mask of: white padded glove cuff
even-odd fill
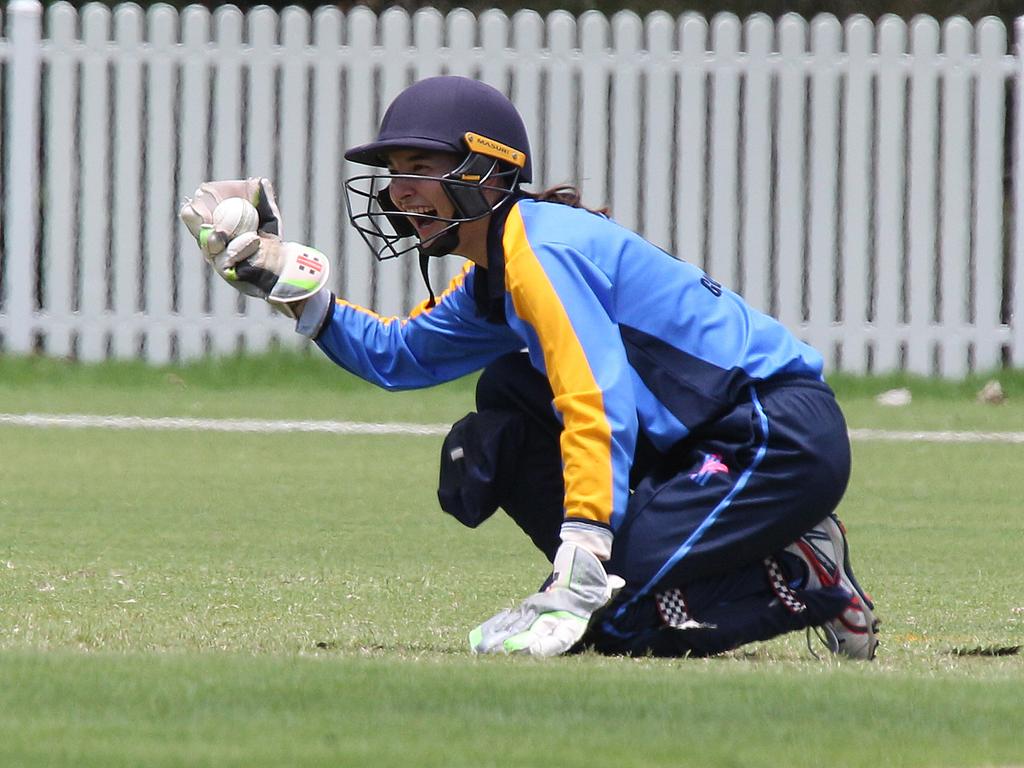
[[[322,329],[334,300],[333,294],[326,287],[321,289],[307,300],[296,323],[296,332],[310,339],[315,339]]]
[[[564,521],[561,527],[561,541],[568,543],[573,543],[595,555],[599,560],[606,561],[610,558],[614,535],[609,529],[577,520]]]

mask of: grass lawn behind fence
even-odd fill
[[[471,626],[537,587],[547,565],[502,514],[472,532],[440,513],[434,494],[441,437],[38,429],[0,424],[0,765],[149,766],[509,766],[513,765],[708,766],[990,766],[1024,764],[1024,655],[995,655],[1024,642],[1024,511],[1024,445],[854,442],[854,479],[840,512],[850,528],[856,572],[878,601],[884,643],[873,665],[814,658],[797,634],[710,660],[472,658],[465,637]],[[449,423],[471,408],[472,382],[461,381],[431,392],[388,394],[368,388],[318,359],[284,355],[164,370],[0,359],[0,413],[72,413]],[[834,380],[852,427],[1024,431],[1024,379],[1010,375],[1002,380],[1011,399],[997,407],[973,401],[981,380],[956,385],[910,380]],[[882,388],[910,385],[915,402],[903,409],[881,408],[872,399]]]

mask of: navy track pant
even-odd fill
[[[777,553],[833,511],[844,493],[850,474],[850,449],[845,421],[830,389],[821,381],[794,378],[752,385],[732,410],[700,429],[666,453],[657,452],[641,433],[631,474],[632,493],[627,513],[616,531],[609,571],[627,580],[626,600],[728,573]],[[546,378],[530,365],[526,354],[516,353],[499,358],[482,373],[477,386],[475,423],[455,425],[473,432],[490,458],[474,469],[475,478],[452,478],[453,466],[442,453],[441,506],[468,524],[477,525],[500,505],[551,560],[558,546],[564,501],[559,435],[562,428],[552,408],[552,393]],[[453,498],[451,488],[458,488],[462,498]]]

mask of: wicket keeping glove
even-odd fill
[[[272,185],[268,179],[251,177],[243,180],[212,181],[201,184],[190,199],[186,199],[179,212],[179,217],[188,228],[207,259],[225,250],[228,244],[223,233],[217,233],[213,225],[214,212],[220,202],[232,198],[243,198],[256,208],[259,218],[257,227],[258,231],[283,237],[283,227],[280,213]]]
[[[330,263],[322,253],[308,246],[281,241],[282,223],[272,184],[265,178],[250,178],[245,180],[206,182],[199,187],[192,198],[185,201],[178,215],[195,238],[204,257],[218,275],[243,294],[266,300],[277,310],[289,317],[296,318],[301,305],[297,303],[314,295],[326,285],[330,272]],[[258,214],[257,231],[244,232],[228,240],[230,234],[217,231],[214,225],[214,213],[219,203],[230,198],[242,198],[252,203]]]
[[[542,657],[555,656],[566,652],[583,637],[593,613],[608,603],[617,587],[621,587],[621,578],[608,576],[602,563],[593,553],[573,543],[565,542],[560,545],[554,558],[551,582],[545,590],[526,599],[515,609],[503,611],[474,629],[469,635],[471,650],[476,653],[516,653]]]
[[[283,242],[275,235],[251,232],[240,235],[229,242],[225,250],[209,259],[215,271],[241,293],[268,301],[273,308],[294,319],[298,317],[297,304],[319,292],[326,284],[330,271],[330,261],[316,249],[298,243]]]

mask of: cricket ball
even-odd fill
[[[228,241],[244,233],[256,231],[259,223],[259,215],[255,207],[248,201],[243,198],[236,197],[226,199],[219,203],[213,211],[213,229]]]

